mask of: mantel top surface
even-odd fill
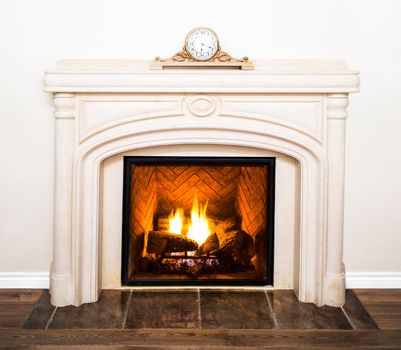
[[[243,74],[244,72],[238,69],[223,68],[223,69],[216,68],[212,69],[203,68],[191,69],[187,67],[179,68],[168,68],[161,70],[150,70],[151,60],[71,60],[61,60],[57,62],[56,69],[48,70],[47,73],[58,72],[63,72],[67,73],[78,72],[108,72],[113,73],[117,72],[132,73],[152,73],[156,74],[165,73],[181,73],[207,71],[217,74],[226,73],[234,73]],[[255,70],[245,72],[256,74],[263,72],[275,73],[299,72],[303,73],[308,72],[312,73],[321,72],[333,72],[354,74],[358,72],[348,70],[344,61],[334,60],[252,60],[255,66]]]
[[[161,70],[154,70],[150,69],[151,60],[62,60],[57,63],[56,69],[46,70],[44,83],[46,91],[52,92],[91,93],[95,92],[132,93],[294,93],[344,93],[357,92],[359,87],[359,75],[357,71],[347,69],[345,62],[333,60],[253,60],[255,70],[244,70],[224,68],[168,68]]]

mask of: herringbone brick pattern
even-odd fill
[[[208,202],[207,212],[209,216],[217,218],[225,218],[235,215],[235,201],[241,167],[235,166],[195,166],[157,166],[157,172],[158,194],[158,215],[167,215],[177,208],[183,208],[187,215],[188,215],[192,207],[194,197],[196,193],[200,203]]]
[[[242,219],[242,229],[250,234],[254,238],[259,231],[264,231],[266,227],[266,199],[267,177],[266,168],[263,166],[244,166],[242,169],[238,185],[237,207],[239,215]]]
[[[266,275],[266,254],[267,244],[266,225],[267,221],[266,214],[266,204],[267,172],[265,167],[257,166],[243,166],[238,186],[237,205],[238,215],[242,218],[241,228],[252,236],[255,243],[255,248],[256,254],[253,259],[253,263],[259,275],[265,277]]]
[[[131,170],[131,213],[130,220],[132,228],[130,245],[131,249],[130,258],[130,264],[131,272],[134,273],[136,268],[136,261],[146,250],[146,246],[143,245],[147,242],[146,236],[149,231],[153,229],[153,219],[157,206],[157,184],[156,180],[157,176],[156,168],[153,166],[133,166]]]
[[[183,165],[181,166],[134,166],[132,170],[132,197],[131,220],[134,234],[140,235],[152,229],[154,215],[168,216],[175,208],[183,208],[187,215],[191,210],[195,194],[197,194],[200,203],[208,202],[207,212],[209,216],[217,218],[233,217],[239,215],[242,219],[242,228],[254,237],[257,231],[266,229],[266,198],[267,174],[264,166],[193,166]]]

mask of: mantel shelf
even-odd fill
[[[236,69],[175,68],[159,70],[150,70],[150,60],[63,60],[58,62],[56,69],[46,70],[44,84],[45,90],[51,92],[64,92],[79,93],[92,92],[141,93],[145,92],[164,93],[190,92],[197,93],[309,93],[346,93],[359,92],[359,72],[352,70],[348,70],[344,62],[329,60],[254,60],[255,70],[244,71]]]

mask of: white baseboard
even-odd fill
[[[355,288],[364,288],[371,289],[375,288],[379,289],[390,288],[401,288],[401,272],[346,272],[346,288],[350,289]]]
[[[401,288],[401,272],[348,272],[346,275],[346,287],[349,288]],[[50,274],[47,272],[0,272],[0,288],[38,288],[49,289],[49,282]]]
[[[47,272],[0,272],[0,288],[21,288],[44,289],[48,289],[49,287],[50,274]]]

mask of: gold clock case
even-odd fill
[[[157,56],[151,64],[150,69],[161,69],[171,67],[178,68],[182,67],[183,68],[222,68],[226,67],[247,70],[253,70],[255,65],[245,56],[241,59],[234,58],[226,52],[222,51],[217,34],[212,30],[206,27],[198,27],[190,31],[186,37],[182,51],[179,52],[169,58],[163,59]],[[195,31],[203,28],[209,30],[215,34],[218,42],[218,49],[214,56],[204,61],[193,58],[187,51],[186,49],[188,37]]]

